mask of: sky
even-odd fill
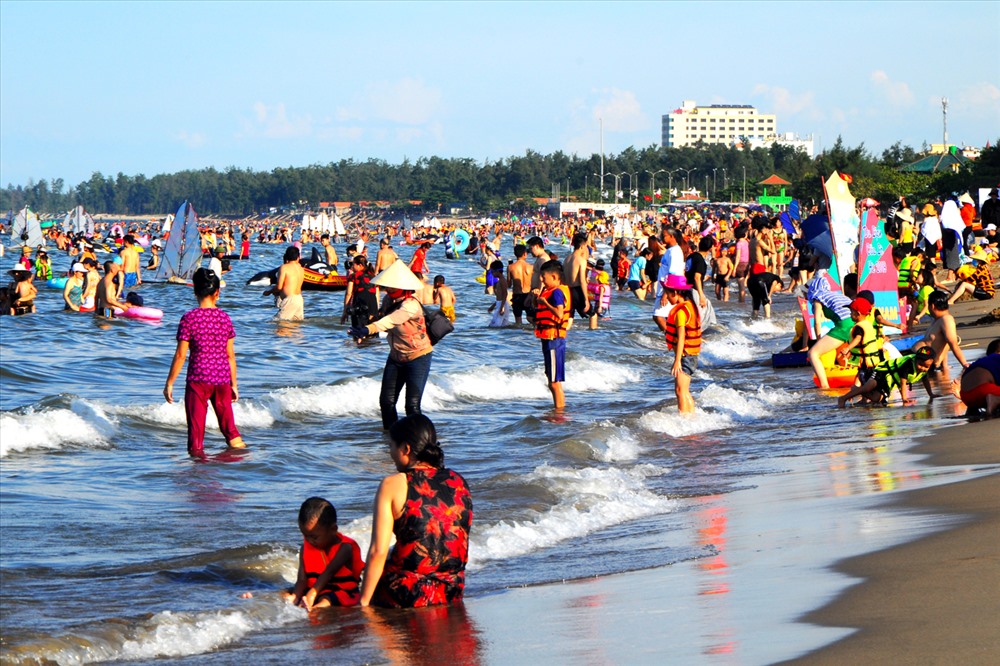
[[[862,143],[876,155],[898,140],[915,148],[942,140],[941,97],[948,97],[949,142],[980,146],[1000,139],[1000,60],[988,26],[1000,25],[1000,2],[491,2],[58,2],[1,0],[0,5],[0,186],[63,178],[69,188],[97,172],[153,175],[206,167],[263,169],[375,158],[393,163],[433,156],[495,161],[529,151],[588,155],[601,152],[601,120],[605,154],[660,144],[661,116],[691,99],[700,104],[750,104],[777,117],[777,131],[813,134],[819,149],[830,147],[839,134],[849,147]]]

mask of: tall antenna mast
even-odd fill
[[[941,100],[943,116],[943,147],[945,152],[948,152],[949,148],[948,142],[947,119],[947,114],[948,100],[944,96]]]

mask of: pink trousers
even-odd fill
[[[230,384],[186,383],[184,401],[188,427],[187,449],[189,454],[195,456],[204,456],[205,421],[209,400],[212,404],[222,433],[227,443],[241,436],[234,420],[232,405],[232,389]]]

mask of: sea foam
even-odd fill
[[[499,522],[488,526],[477,525],[473,531],[469,565],[470,570],[481,568],[488,562],[513,558],[554,546],[569,539],[579,538],[614,525],[652,515],[671,512],[676,506],[676,501],[655,494],[646,488],[644,481],[648,477],[662,474],[667,470],[653,465],[641,465],[630,468],[596,468],[568,469],[543,465],[527,476],[527,481],[541,485],[561,499],[556,505],[528,520]]]
[[[0,415],[0,458],[12,453],[33,450],[56,450],[64,448],[68,445],[107,446],[112,435],[117,429],[117,422],[97,405],[81,400],[72,400],[69,409],[62,408],[37,410],[29,408],[21,412],[8,412]]]

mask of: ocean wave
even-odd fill
[[[152,405],[109,406],[105,408],[120,417],[133,417],[149,423],[166,426],[186,428],[186,416],[182,396],[175,395],[175,403],[162,402]],[[233,403],[233,412],[235,420],[239,427],[254,428],[263,428],[272,426],[280,415],[280,411],[276,411],[265,401],[259,402],[244,399]],[[206,429],[219,430],[218,421],[213,410],[210,406],[206,414]]]
[[[82,664],[104,661],[137,660],[186,656],[206,653],[232,643],[253,632],[263,631],[304,619],[307,615],[305,610],[284,602],[273,595],[243,603],[241,608],[202,612],[181,612],[163,611],[146,618],[128,622],[105,623],[91,631],[83,630],[5,651],[5,662],[30,664],[37,663]]]
[[[39,409],[28,408],[19,412],[10,412],[0,415],[0,430],[3,434],[0,440],[0,458],[12,453],[33,450],[59,450],[69,445],[110,446],[110,438],[117,429],[117,422],[98,406],[83,400],[72,400],[69,408]]]
[[[765,356],[765,350],[754,343],[753,339],[739,332],[731,331],[723,335],[704,338],[699,360],[704,359],[710,364],[719,363],[746,362]]]
[[[696,396],[696,409],[694,414],[679,414],[674,408],[647,413],[639,419],[640,425],[649,430],[679,437],[730,428],[740,423],[746,423],[771,417],[775,412],[774,408],[794,403],[801,399],[801,394],[759,386],[752,392],[745,392],[711,383]]]
[[[594,468],[570,469],[543,465],[527,476],[527,481],[541,485],[560,498],[559,503],[530,520],[501,522],[488,526],[477,525],[471,539],[469,570],[481,568],[488,562],[513,558],[554,546],[570,539],[579,538],[623,522],[672,511],[676,505],[675,501],[655,494],[646,488],[644,479],[665,473],[664,468],[651,465],[640,465],[628,469],[620,468],[598,469]]]

